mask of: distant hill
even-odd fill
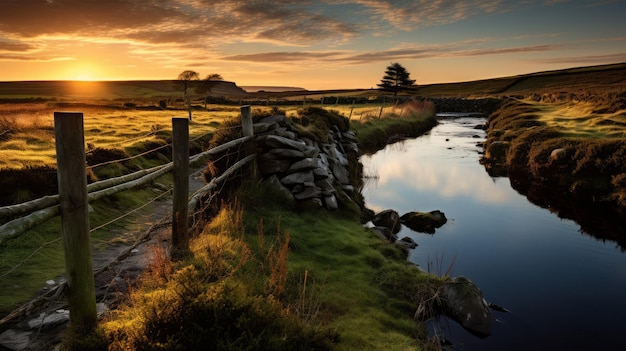
[[[175,80],[150,80],[148,81],[28,81],[0,82],[0,99],[21,99],[36,98],[66,100],[92,99],[96,100],[135,99],[174,99],[182,97],[182,92],[175,86]],[[212,95],[230,97],[242,97],[247,95],[246,91],[237,86],[234,82],[220,81],[212,90]]]
[[[464,82],[423,85],[417,87],[416,94],[431,97],[456,97],[507,96],[537,94],[570,93],[574,94],[613,93],[626,91],[626,62],[617,64],[590,66],[539,72],[515,76]]]
[[[464,82],[420,85],[407,94],[427,97],[478,97],[523,96],[534,94],[572,94],[576,95],[618,93],[626,92],[626,62],[616,64],[591,66],[549,71],[506,77]],[[100,82],[80,81],[40,81],[0,82],[0,101],[6,101],[35,98],[73,101],[82,100],[121,100],[144,99],[157,100],[182,98],[182,93],[176,86],[173,80],[152,80],[148,81],[104,81]],[[212,96],[236,99],[274,99],[287,100],[318,99],[324,96],[367,97],[382,95],[381,91],[373,89],[320,90],[311,91],[298,87],[272,86],[249,86],[239,87],[234,82],[220,81],[212,90]]]
[[[274,86],[242,86],[241,88],[245,90],[245,91],[249,93],[264,92],[278,92],[299,91],[307,91],[306,89],[299,87]]]

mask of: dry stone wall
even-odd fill
[[[299,204],[305,206],[322,206],[329,210],[336,210],[338,206],[338,192],[353,193],[355,187],[350,183],[349,164],[349,158],[358,156],[358,149],[355,132],[351,131],[341,132],[337,126],[331,126],[327,141],[322,143],[305,137],[301,137],[294,131],[286,117],[282,115],[274,115],[260,119],[254,124],[254,133],[256,137],[257,153],[257,164],[264,181],[292,198]]]

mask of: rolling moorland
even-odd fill
[[[546,72],[470,82],[418,86],[400,95],[401,99],[477,99],[494,98],[502,101],[487,122],[488,139],[485,144],[485,165],[489,172],[554,184],[569,191],[571,197],[563,198],[564,202],[597,200],[621,211],[626,207],[626,172],[624,168],[626,131],[626,63]],[[54,156],[43,151],[54,147],[50,142],[52,112],[62,109],[84,111],[91,120],[86,121],[87,143],[102,148],[116,148],[124,151],[102,155],[95,163],[124,155],[132,155],[167,143],[166,129],[172,115],[185,116],[184,105],[173,81],[144,81],[140,82],[0,82],[0,163],[1,189],[14,189],[8,174],[23,180],[26,173],[41,170],[54,171]],[[199,95],[194,101],[194,119],[191,136],[200,138],[192,147],[202,149],[224,120],[238,115],[238,104],[258,104],[257,111],[271,112],[272,106],[277,104],[289,116],[296,116],[303,104],[327,107],[349,116],[364,134],[368,126],[382,124],[386,118],[375,119],[380,106],[392,105],[393,98],[375,90],[333,90],[323,91],[289,90],[254,87],[255,92],[247,92],[231,82],[224,82],[214,87],[206,106]],[[259,263],[266,271],[281,262],[281,243],[297,247],[300,234],[295,229],[320,220],[314,216],[299,219],[277,214],[285,211],[281,208],[261,210],[249,204],[262,197],[248,188],[248,193],[241,196],[241,206],[234,205],[222,211],[221,219],[205,230],[222,239],[225,253],[235,247],[256,250],[260,240],[275,240],[276,247],[267,248],[267,257]],[[316,305],[316,316],[305,313],[305,317],[320,325],[332,325],[335,331],[354,323],[365,326],[366,333],[380,336],[373,321],[345,304],[327,303],[339,296],[323,297],[348,287],[334,285],[326,272],[313,270],[316,258],[307,257],[301,262],[296,253],[288,262],[298,268],[297,274],[315,274],[319,284],[309,287],[318,294],[315,301],[295,297],[294,306]],[[376,271],[382,287],[396,280],[411,286],[415,283],[412,274],[393,263],[391,268],[380,256],[402,256],[369,239],[365,245],[377,250],[358,252]],[[215,289],[232,293],[234,297],[248,304],[255,313],[280,316],[271,300],[256,300],[248,296],[238,281],[231,280]],[[3,193],[3,204],[22,201],[49,193],[56,182],[40,189],[32,185],[46,179],[36,177],[18,194]],[[352,221],[331,216],[322,218],[334,222],[312,230],[321,231],[349,232],[357,229]],[[301,336],[323,344],[334,341],[337,335],[328,335],[328,328],[296,331]],[[158,269],[190,279],[201,272],[179,270],[179,266],[160,261]],[[327,244],[359,251],[362,238],[349,236],[350,242],[313,243],[321,248]],[[413,337],[424,337],[404,319],[394,318],[394,327]],[[253,244],[241,242],[239,237],[228,238],[226,233],[234,227],[236,232],[254,232]],[[359,345],[361,336],[343,332],[344,349]],[[124,173],[124,169],[110,168],[96,172],[91,176],[104,178]],[[286,290],[301,290],[302,281],[290,275]],[[411,342],[399,337],[389,349],[406,349]],[[110,329],[140,328],[129,320],[124,326],[110,320]],[[258,217],[252,222],[241,221],[242,208]],[[150,167],[158,160],[148,159],[133,167]],[[407,307],[401,298],[390,300],[400,310]],[[235,265],[242,257],[225,257],[226,265]],[[155,271],[155,280],[165,280],[167,284],[181,284],[175,280],[169,281]],[[392,280],[378,274],[394,270],[397,276]],[[382,309],[374,314],[383,319],[391,318]],[[555,149],[563,149],[564,156],[550,157]],[[359,289],[369,290],[373,288],[351,280]],[[364,269],[358,271],[359,276],[367,277],[372,273]],[[383,338],[381,343],[367,341],[379,347],[390,341]],[[101,208],[117,206],[111,202],[95,206]],[[360,146],[375,135],[359,138]],[[16,300],[3,301],[3,311]],[[359,302],[379,306],[365,297]],[[358,314],[356,321],[345,318],[351,313]],[[50,254],[38,262],[42,265],[54,255]],[[265,230],[257,221],[265,219]],[[111,237],[101,236],[99,241],[108,241]],[[95,224],[107,221],[96,217]],[[352,261],[335,266],[353,265]],[[612,238],[623,243],[623,237]],[[128,316],[138,311],[127,310]],[[621,228],[614,228],[616,237]],[[327,321],[338,317],[334,324]]]
[[[608,65],[583,67],[474,81],[455,83],[420,85],[405,94],[431,98],[444,97],[473,98],[496,97],[525,97],[533,95],[553,94],[579,97],[604,95],[623,92],[626,85],[626,63]],[[46,81],[0,82],[0,102],[26,102],[34,100],[46,101],[71,102],[98,101],[104,102],[109,99],[111,103],[119,101],[143,100],[147,102],[163,99],[181,99],[181,93],[174,84],[174,80],[159,80],[157,81],[108,81],[102,82],[80,81]],[[250,86],[248,92],[231,82],[224,82],[214,87],[211,96],[230,98],[235,102],[255,99],[286,100],[302,101],[304,97],[318,100],[323,96],[348,96],[352,97],[380,95],[380,91],[369,89],[310,91],[303,88],[281,87],[283,88]]]

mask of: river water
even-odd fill
[[[420,245],[410,253],[409,260],[419,265],[421,269],[441,274],[451,267],[452,276],[466,276],[480,288],[487,300],[508,309],[508,313],[494,311],[495,321],[492,335],[483,339],[474,336],[446,317],[430,324],[431,332],[452,342],[454,350],[625,350],[626,314],[626,255],[616,242],[593,237],[584,232],[576,222],[558,217],[555,213],[535,205],[513,189],[507,177],[490,177],[479,161],[481,148],[476,145],[485,139],[485,131],[474,128],[485,123],[484,117],[440,118],[440,124],[426,135],[389,146],[373,155],[360,157],[368,180],[363,191],[367,206],[376,211],[393,208],[401,215],[410,211],[442,210],[449,221],[432,235],[414,232],[404,226],[399,235],[412,237]]]

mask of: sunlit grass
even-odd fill
[[[171,134],[171,118],[187,118],[186,111],[174,110],[153,110],[147,111],[88,107],[82,109],[84,117],[85,142],[88,149],[99,148],[111,148],[124,149],[155,140],[161,137],[157,133]],[[37,166],[52,166],[56,164],[54,133],[54,121],[53,114],[55,109],[43,104],[16,104],[11,110],[6,103],[0,111],[0,117],[14,121],[17,126],[17,131],[11,135],[10,139],[0,142],[0,168],[23,168]],[[210,106],[209,110],[194,111],[193,120],[190,124],[190,135],[191,139],[213,132],[224,120],[237,117],[239,113],[239,108],[231,106],[216,106],[214,111]]]
[[[626,137],[626,110],[622,110],[612,113],[600,113],[596,112],[602,107],[595,103],[584,102],[543,103],[529,102],[539,110],[538,116],[537,120],[543,123],[549,127],[553,127],[567,137],[606,138],[622,138]]]
[[[510,100],[488,118],[489,127],[486,151],[488,162],[506,162],[507,169],[515,173],[528,174],[536,179],[558,183],[566,192],[579,199],[600,199],[604,201],[612,201],[619,207],[626,208],[626,162],[626,112],[622,109],[613,112],[602,103],[571,101],[547,102]],[[490,152],[494,144],[502,149],[499,156]],[[558,151],[565,156],[557,157],[553,156],[554,151]]]

